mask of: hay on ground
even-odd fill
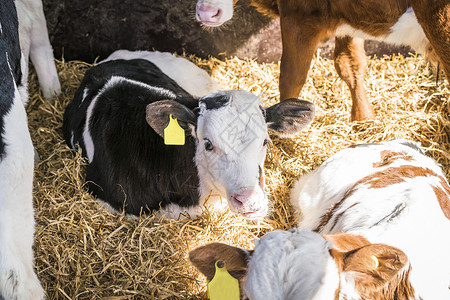
[[[86,162],[79,153],[72,153],[63,142],[61,129],[63,113],[89,65],[82,62],[57,61],[57,65],[62,85],[62,93],[53,104],[46,102],[38,93],[38,84],[34,71],[30,75],[30,101],[27,109],[31,135],[41,159],[35,170],[34,197],[36,213],[35,263],[38,275],[50,299],[164,299],[193,298],[206,299],[205,280],[187,261],[187,253],[196,246],[215,241],[252,249],[252,240],[270,230],[292,228],[295,218],[288,201],[289,188],[295,178],[315,168],[335,152],[355,143],[376,142],[397,138],[407,138],[421,142],[426,152],[442,165],[449,179],[450,173],[450,105],[447,81],[442,78],[437,86],[426,61],[420,57],[393,56],[370,60],[366,78],[367,95],[375,108],[377,118],[372,121],[355,123],[349,122],[351,102],[348,89],[335,72],[332,61],[319,58],[314,59],[307,83],[300,96],[316,104],[316,116],[313,124],[295,139],[283,139],[272,136],[273,142],[269,147],[266,163],[266,190],[272,201],[272,212],[269,218],[256,222],[250,222],[231,213],[206,212],[200,219],[175,221],[152,215],[131,219],[109,212],[101,207],[84,189],[84,173]],[[266,107],[277,102],[279,68],[278,64],[259,64],[251,60],[230,59],[223,62],[216,59],[203,60],[193,57],[188,58],[211,73],[225,89],[245,89],[261,96]]]

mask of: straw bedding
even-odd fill
[[[301,97],[314,102],[316,106],[316,116],[312,125],[294,139],[282,139],[273,136],[266,160],[266,191],[272,202],[271,216],[263,220],[250,222],[229,212],[205,212],[201,219],[174,221],[154,214],[131,219],[119,214],[113,214],[99,206],[95,199],[85,191],[83,178],[86,162],[79,153],[72,153],[63,142],[61,129],[63,113],[89,65],[82,62],[57,62],[63,92],[54,103],[48,103],[39,96],[36,76],[33,70],[30,75],[28,115],[31,136],[41,159],[35,169],[34,198],[36,211],[35,262],[38,275],[50,299],[149,299],[206,298],[205,279],[187,262],[187,252],[199,245],[216,241],[238,246],[252,248],[252,241],[270,230],[292,228],[295,218],[288,201],[289,188],[295,178],[315,168],[335,152],[355,143],[383,141],[394,138],[408,138],[421,142],[428,155],[433,157],[443,166],[448,179],[450,175],[450,103],[447,82],[442,75],[438,86],[426,61],[420,57],[393,56],[370,60],[366,78],[367,95],[375,108],[377,118],[373,121],[353,123],[349,121],[351,104],[348,87],[338,77],[330,60],[315,58]],[[189,57],[194,62],[211,73],[225,89],[245,89],[261,96],[266,107],[277,102],[279,66],[275,64],[259,64],[250,60],[230,59],[224,62],[214,59],[205,60]]]

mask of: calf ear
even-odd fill
[[[372,289],[376,290],[383,287],[388,283],[399,276],[399,272],[408,264],[408,259],[405,253],[397,248],[386,245],[378,244],[372,244],[363,247],[351,252],[344,256],[343,267],[343,271],[346,277],[352,278],[355,283],[355,288],[361,292],[368,292]],[[401,274],[404,276],[394,283],[399,284],[401,280],[407,280],[407,271]],[[391,287],[395,289],[397,287]]]
[[[266,121],[269,129],[275,131],[279,136],[286,137],[292,137],[299,133],[303,129],[312,122],[315,110],[314,104],[308,101],[292,98],[283,101],[266,109],[265,111],[266,115]]]
[[[195,126],[197,118],[193,112],[185,106],[173,100],[161,100],[147,105],[146,110],[146,119],[148,124],[162,137],[164,137],[164,129],[168,126],[169,122],[169,117],[172,113],[173,118],[177,119],[179,125],[189,133],[191,132],[191,127]]]
[[[226,268],[230,275],[239,280],[246,276],[248,263],[253,251],[246,250],[241,248],[235,247],[220,243],[213,243],[199,247],[189,253],[189,259],[194,266],[207,277],[208,280],[212,280],[215,273],[215,263],[219,260],[224,262]]]
[[[326,241],[332,241],[333,249],[339,251],[346,252],[360,248],[372,244],[368,240],[363,237],[359,235],[352,234],[343,232],[335,233],[323,236]]]

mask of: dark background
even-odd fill
[[[236,5],[233,19],[218,29],[204,29],[195,19],[195,0],[43,0],[49,34],[56,58],[64,58],[68,60],[81,60],[92,63],[97,57],[104,58],[117,49],[140,50],[154,50],[193,54],[205,58],[210,55],[220,58],[232,56],[256,58],[261,62],[277,61],[281,56],[281,38],[278,19],[270,19],[262,15],[249,5],[250,0],[240,0]],[[409,49],[405,47],[394,47],[374,42],[366,42],[367,55],[380,55],[396,52],[407,54]],[[323,45],[322,56],[330,57],[333,49],[333,38]]]

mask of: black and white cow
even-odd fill
[[[27,96],[23,72],[26,63],[21,55],[18,32],[18,22],[14,0],[1,0],[0,5],[0,299],[43,299],[44,293],[39,281],[34,273],[32,248],[33,240],[34,222],[32,200],[33,163],[34,152],[27,125],[27,118],[24,106]]]
[[[66,142],[74,150],[78,143],[89,160],[86,177],[88,189],[115,209],[138,215],[142,210],[153,210],[162,208],[167,215],[177,219],[182,212],[188,212],[192,218],[198,215],[207,200],[210,206],[222,198],[228,199],[230,210],[250,218],[258,218],[266,215],[268,202],[263,190],[264,182],[263,164],[265,160],[269,129],[287,134],[299,131],[311,121],[314,113],[314,105],[294,98],[266,109],[260,108],[260,99],[253,94],[243,91],[217,91],[218,86],[205,72],[185,59],[167,53],[151,52],[132,52],[121,50],[113,54],[106,60],[88,70],[73,100],[65,112],[63,130]],[[169,121],[170,113],[175,117],[186,132],[186,144],[182,146],[169,146],[164,144],[163,132]]]

